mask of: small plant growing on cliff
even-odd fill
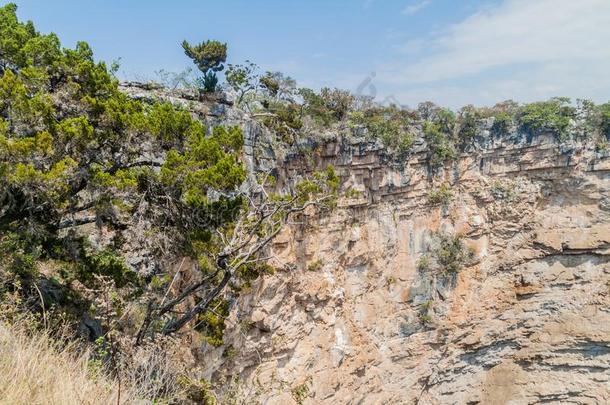
[[[433,317],[434,313],[433,309],[434,305],[434,299],[429,299],[420,304],[418,315],[418,320],[424,325],[428,325],[433,322]]]
[[[194,63],[203,74],[202,83],[202,88],[205,93],[211,93],[216,91],[218,80],[216,73],[223,70],[227,55],[227,44],[214,40],[208,40],[192,46],[187,40],[182,42],[182,46],[186,55],[193,60]]]
[[[296,386],[291,389],[291,394],[293,398],[297,404],[302,405],[305,400],[310,394],[310,390],[309,385],[311,382],[311,377],[308,377],[303,383]]]
[[[316,260],[308,265],[307,270],[311,272],[316,272],[322,269],[323,265],[323,264],[320,260]]]
[[[472,259],[473,253],[464,243],[461,235],[450,235],[442,234],[438,236],[440,244],[435,250],[434,255],[439,265],[443,271],[450,273],[457,273]]]
[[[514,189],[514,185],[506,181],[503,182],[499,180],[495,180],[491,186],[490,191],[493,197],[498,200],[503,200],[508,202],[513,201],[516,197],[516,193]]]
[[[425,271],[429,270],[431,265],[431,261],[429,255],[427,254],[423,254],[419,259],[416,264],[416,268],[420,271]]]
[[[198,404],[207,405],[217,405],[218,403],[215,395],[213,394],[211,384],[205,379],[197,380],[184,376],[183,376],[178,379],[178,384],[185,392],[188,399]]]
[[[344,195],[346,198],[353,199],[359,198],[363,196],[363,192],[355,189],[351,187],[349,187],[344,193]]]
[[[417,267],[419,271],[433,271],[446,274],[457,273],[472,260],[474,254],[472,250],[464,244],[462,235],[454,235],[438,233],[433,236],[428,253],[422,256],[417,263]]]
[[[429,192],[427,197],[429,203],[435,205],[439,205],[439,204],[444,206],[448,205],[451,201],[453,197],[453,193],[450,186],[443,184],[437,189]]]
[[[284,142],[291,143],[293,142],[299,130],[303,127],[302,114],[302,108],[298,104],[290,102],[288,103],[273,101],[267,103],[267,110],[269,111],[270,115],[263,116],[262,123],[268,128],[275,132]]]
[[[610,149],[610,144],[607,139],[603,138],[602,138],[598,140],[596,144],[596,150],[601,153],[605,153],[609,151]]]

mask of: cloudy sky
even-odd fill
[[[390,99],[412,106],[421,101],[429,100],[455,108],[465,104],[490,105],[503,100],[533,101],[559,95],[605,101],[610,100],[610,0],[242,0],[209,1],[205,0],[113,0],[97,1],[67,0],[17,0],[20,18],[33,20],[41,31],[58,33],[67,47],[80,39],[90,42],[99,57],[106,60],[121,58],[124,78],[151,78],[158,69],[180,71],[189,65],[178,44],[185,38],[192,41],[213,38],[228,42],[230,62],[237,63],[249,58],[268,70],[280,70],[293,76],[301,85],[311,87],[334,86],[376,96],[379,101]]]

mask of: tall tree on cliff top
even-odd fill
[[[203,74],[202,83],[203,92],[210,93],[215,91],[217,86],[218,80],[216,72],[223,71],[227,56],[227,44],[214,40],[207,40],[195,45],[191,45],[186,40],[182,42],[182,46],[187,56],[192,59],[194,63]]]

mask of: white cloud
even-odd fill
[[[405,49],[410,50],[414,48],[428,50],[428,54],[417,61],[400,68],[390,68],[379,73],[379,80],[416,89],[404,94],[433,95],[442,97],[442,89],[451,90],[447,93],[461,100],[460,91],[473,98],[472,102],[494,102],[507,97],[523,100],[527,100],[555,95],[605,97],[610,96],[610,10],[610,0],[505,0],[501,5],[478,12],[459,23],[452,26],[423,45],[412,42],[405,45]],[[471,84],[459,84],[466,81]]]
[[[413,15],[417,13],[423,9],[431,4],[432,0],[421,0],[421,1],[407,5],[402,11],[402,14],[407,15]]]

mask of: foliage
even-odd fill
[[[531,103],[523,107],[519,119],[522,126],[533,133],[538,133],[542,131],[550,131],[556,135],[560,140],[564,140],[568,135],[568,131],[571,120],[575,118],[575,108],[570,105],[570,99],[563,97],[556,97],[547,101]]]
[[[497,112],[494,116],[494,121],[492,127],[492,132],[498,135],[506,135],[509,131],[513,123],[513,117],[509,113],[500,111],[502,112]]]
[[[250,61],[246,60],[245,64],[241,65],[235,65],[229,64],[225,75],[228,84],[238,95],[237,104],[240,105],[247,94],[256,90],[258,86],[258,74],[257,76],[258,66]]]
[[[211,345],[217,347],[222,346],[225,326],[225,320],[229,313],[229,303],[227,300],[220,298],[215,298],[211,304],[209,310],[199,315],[197,322],[196,330],[202,332],[206,341]]]
[[[435,205],[439,204],[442,205],[446,205],[450,202],[453,197],[453,193],[452,192],[451,187],[443,183],[439,188],[428,193],[428,202]]]
[[[320,124],[327,126],[334,122],[340,121],[344,119],[353,105],[355,100],[354,96],[348,91],[337,89],[331,89],[326,87],[321,89],[319,94],[310,89],[304,88],[299,90],[299,93],[303,99],[304,105],[304,111]]]
[[[491,193],[495,199],[502,200],[509,202],[514,200],[517,196],[514,189],[514,185],[508,181],[504,181],[496,180],[491,185],[490,189]]]
[[[13,4],[0,8],[0,44],[0,198],[0,272],[8,284],[32,286],[49,274],[41,275],[38,270],[44,266],[62,289],[80,288],[72,296],[91,300],[91,311],[96,312],[95,294],[88,294],[101,288],[100,279],[109,280],[119,295],[126,294],[121,300],[139,299],[134,290],[159,291],[157,287],[140,278],[123,258],[120,241],[93,246],[77,227],[88,224],[114,233],[130,225],[131,215],[120,215],[124,210],[130,213],[137,209],[164,238],[171,238],[173,251],[198,257],[203,249],[211,254],[220,250],[219,241],[209,237],[215,230],[226,231],[243,209],[242,197],[235,195],[245,176],[245,169],[239,160],[244,137],[238,128],[212,128],[211,133],[188,113],[171,104],[159,102],[145,103],[128,97],[119,91],[117,80],[103,62],[96,62],[88,45],[80,41],[74,49],[62,48],[53,34],[40,35],[31,24],[18,22]],[[208,42],[201,46],[186,46],[188,52],[204,70],[221,71],[226,48]],[[14,290],[24,294],[32,292],[30,287]]]
[[[410,117],[407,112],[394,106],[385,108],[381,107],[377,108],[371,108],[364,111],[355,111],[349,114],[349,124],[354,127],[362,126],[367,129],[368,134],[374,139],[378,139],[387,147],[400,153],[406,153],[412,145],[413,141],[413,137],[409,129]]]
[[[419,271],[436,271],[446,274],[457,273],[473,259],[473,251],[465,245],[461,235],[453,235],[442,233],[438,233],[433,236],[428,253],[420,258],[417,264]]]
[[[227,44],[214,40],[203,41],[197,44],[192,45],[185,40],[181,43],[185,53],[193,62],[203,74],[202,87],[204,92],[210,93],[215,91],[218,83],[216,72],[222,71],[227,57]]]
[[[430,269],[431,263],[429,255],[426,254],[421,256],[418,260],[416,264],[416,268],[420,271],[426,271]]]
[[[309,397],[310,393],[310,389],[309,385],[311,382],[311,377],[308,377],[305,382],[296,386],[291,389],[291,394],[294,400],[297,404],[302,405],[307,398]]]
[[[455,273],[461,270],[472,258],[472,251],[465,246],[463,239],[460,235],[450,235],[442,234],[438,236],[439,240],[439,247],[434,251],[434,255],[439,265],[443,271],[450,273]]]
[[[461,108],[459,115],[459,130],[458,134],[460,141],[464,144],[472,141],[477,134],[477,124],[481,117],[481,112],[471,105]]]
[[[294,102],[294,97],[297,92],[296,85],[296,81],[280,72],[271,72],[267,71],[260,79],[260,84],[267,92],[270,97],[275,100],[282,100],[290,102]]]
[[[323,265],[323,263],[319,260],[315,260],[317,261],[312,262],[307,266],[307,270],[312,272],[316,272],[322,269]]]
[[[423,127],[424,136],[429,148],[429,157],[431,165],[435,167],[443,164],[444,162],[455,158],[456,154],[455,148],[452,140],[449,134],[442,132],[441,128],[447,124],[442,124],[426,121]]]
[[[431,121],[435,123],[438,127],[441,132],[448,134],[452,136],[456,125],[456,116],[454,112],[445,108],[441,108],[437,110],[432,114]]]
[[[298,131],[303,127],[302,114],[302,110],[301,106],[295,103],[289,102],[288,103],[272,101],[272,102],[267,103],[267,109],[272,115],[264,116],[262,121],[264,125],[275,132],[284,142],[292,143]]]
[[[137,274],[127,265],[122,257],[115,252],[109,249],[105,249],[98,251],[93,251],[89,250],[84,252],[79,271],[79,281],[83,282],[87,285],[92,285],[94,281],[95,276],[103,276],[110,277],[118,288],[123,287],[129,283],[137,283],[138,279]]]
[[[211,390],[211,384],[206,380],[196,380],[182,375],[178,382],[186,390],[186,396],[189,400],[202,405],[216,405],[219,403]]]
[[[607,140],[610,140],[610,102],[599,105],[597,108],[599,116],[599,128],[603,136],[605,136]]]
[[[218,127],[214,128],[211,136],[206,136],[204,128],[200,125],[195,125],[188,134],[183,151],[171,150],[167,155],[166,160],[161,168],[160,179],[162,183],[179,193],[180,201],[192,208],[199,208],[208,207],[209,203],[206,193],[209,189],[227,191],[236,189],[245,179],[245,170],[238,160],[238,155],[243,145],[243,136],[241,130],[237,127],[228,128]]]

